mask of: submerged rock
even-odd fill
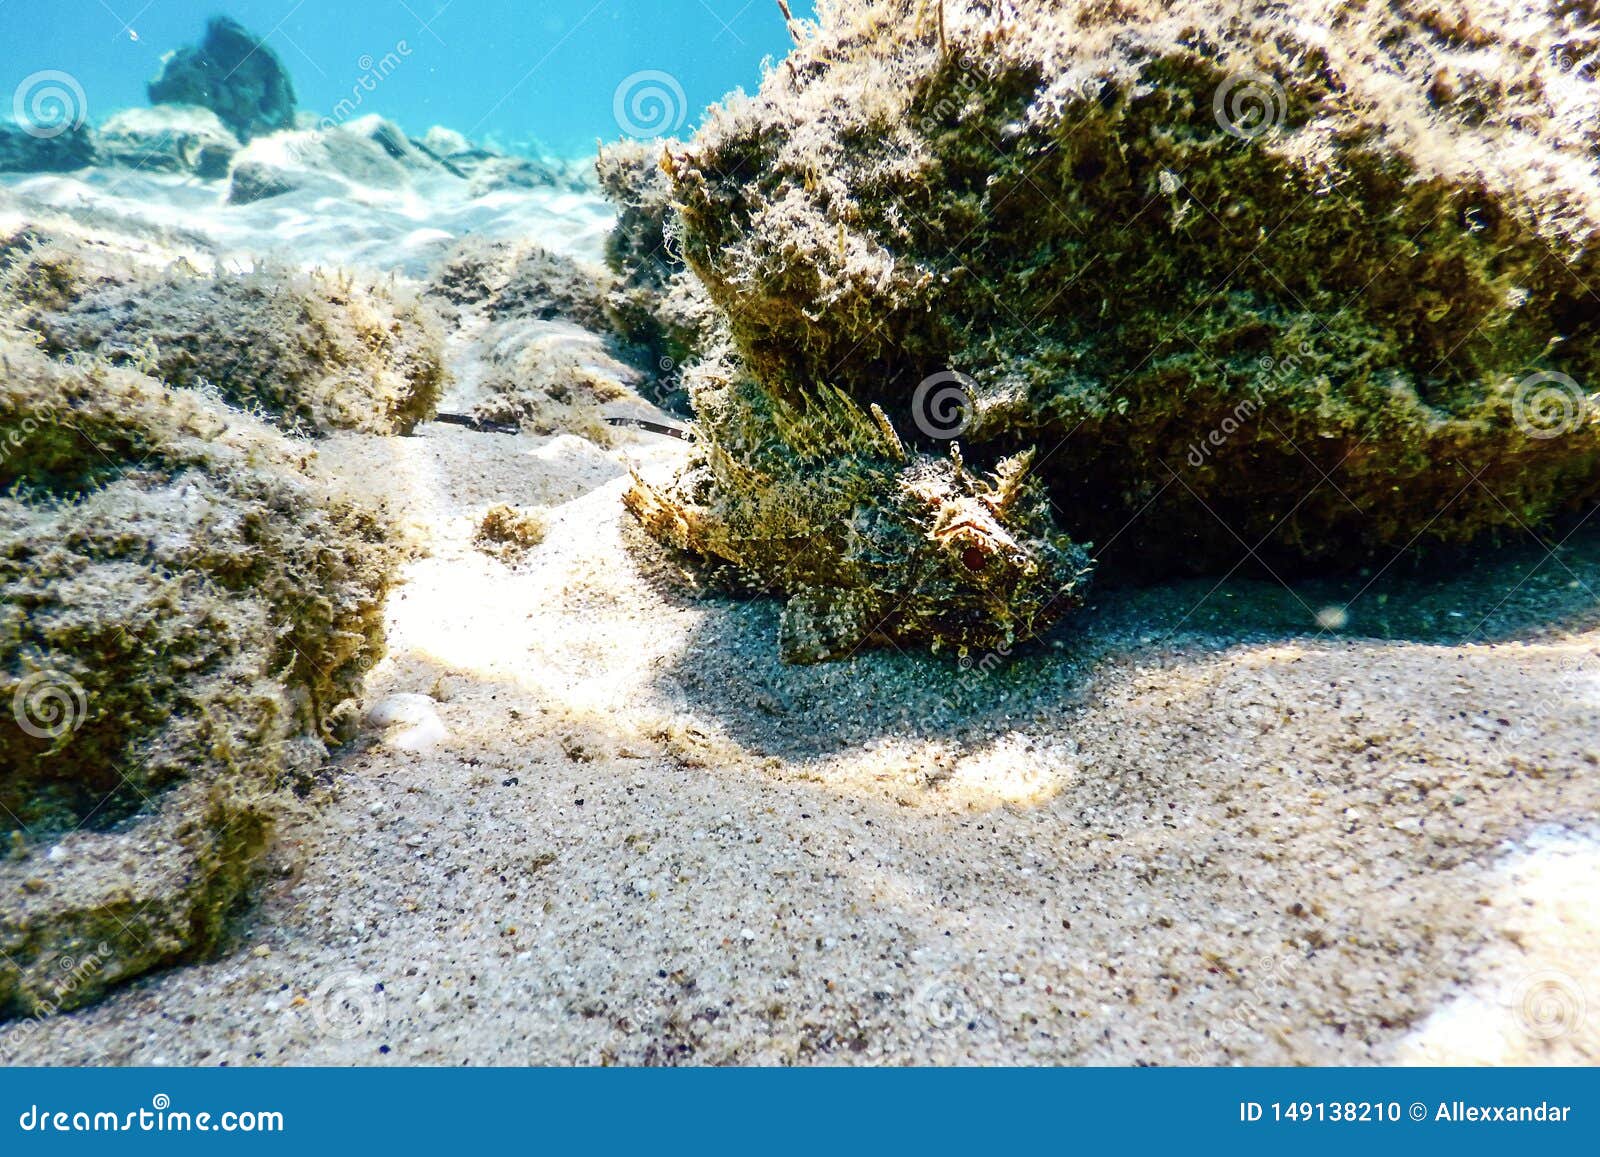
[[[1250,554],[1272,565],[1345,564],[1410,547],[1535,526],[1600,494],[1600,302],[1590,287],[1600,285],[1600,92],[1592,82],[1597,31],[1589,8],[1473,0],[1446,17],[1429,4],[1171,2],[1011,4],[1000,0],[839,0],[752,97],[733,96],[663,162],[681,217],[682,254],[725,315],[740,359],[699,405],[750,411],[733,427],[783,445],[759,415],[779,405],[804,429],[817,400],[835,387],[861,409],[876,402],[906,439],[931,452],[957,434],[970,462],[992,462],[1037,445],[1030,478],[1054,499],[1048,519],[1077,541],[1095,543],[1108,569],[1149,576],[1228,567]],[[796,509],[811,495],[810,477],[759,446],[724,442],[725,416],[703,423],[706,459],[670,497],[686,520],[724,504]],[[903,500],[899,484],[864,490],[838,518],[856,524],[891,515]],[[834,576],[837,599],[856,598],[852,579]]]
[[[83,1004],[120,980],[213,948],[265,842],[280,784],[309,777],[351,727],[363,675],[382,654],[382,603],[399,554],[384,523],[307,470],[307,449],[202,391],[171,389],[148,375],[81,352],[71,361],[52,360],[29,335],[0,328],[0,699],[12,709],[0,730],[0,831],[13,850],[0,871],[0,1014],[35,1014]]]
[[[399,190],[410,186],[409,170],[374,138],[342,127],[278,133],[252,142],[234,159],[228,203],[241,206],[302,189],[330,196],[343,197],[375,189]]]
[[[257,788],[207,781],[205,775],[165,793],[141,820],[110,831],[79,830],[0,866],[0,886],[7,898],[0,930],[0,1016],[46,1017],[90,1003],[118,984],[165,965],[202,958],[215,950],[223,935],[227,916],[246,889],[271,832],[275,808]]]
[[[176,270],[158,276],[142,275],[69,290],[52,303],[28,310],[25,323],[42,337],[44,350],[59,355],[91,354],[115,364],[137,366],[175,387],[211,389],[235,405],[258,410],[292,431],[360,430],[380,434],[407,433],[434,414],[446,377],[439,330],[431,310],[393,285],[366,282],[346,274],[301,273],[264,265],[249,273],[207,276]],[[10,280],[27,285],[39,280],[29,269],[60,268],[61,256],[35,250],[18,257]]]
[[[593,176],[580,161],[507,155],[471,141],[458,131],[442,126],[433,126],[420,138],[411,138],[409,146],[424,153],[454,175],[470,181],[469,192],[472,197],[481,197],[495,192],[545,188],[593,191]]]
[[[375,114],[371,114],[348,122],[340,127],[343,131],[370,141],[383,150],[388,156],[410,172],[420,175],[437,175],[444,172],[460,178],[460,172],[444,162],[424,145],[408,138],[399,126]]]
[[[96,159],[92,134],[87,126],[70,127],[58,133],[40,133],[15,124],[0,121],[0,172],[70,172],[92,165]]]
[[[242,141],[295,126],[295,96],[289,74],[274,51],[230,18],[218,17],[209,21],[204,39],[198,47],[184,47],[166,58],[160,77],[149,84],[149,98],[153,104],[195,105],[209,109]]]
[[[688,399],[677,388],[681,368],[710,347],[726,340],[726,328],[697,277],[687,268],[678,249],[670,183],[660,167],[660,150],[639,142],[623,142],[603,149],[596,163],[601,189],[617,208],[618,220],[607,242],[607,262],[617,279],[607,296],[607,308],[612,327],[634,351],[635,362],[654,371],[670,387],[661,401],[680,409]]]
[[[492,423],[513,424],[538,434],[575,429],[604,446],[612,439],[602,406],[631,396],[642,374],[624,361],[610,328],[607,293],[614,280],[605,270],[534,245],[466,238],[457,243],[430,275],[427,294],[448,314],[479,314],[483,327],[477,346],[484,352],[471,387],[461,391],[475,418]]]
[[[242,145],[210,109],[179,105],[164,105],[153,108],[123,110],[110,117],[93,135],[99,162],[151,172],[190,173],[210,181],[227,176],[230,164]]]
[[[604,270],[536,245],[467,237],[457,242],[430,274],[426,292],[452,305],[480,307],[492,321],[566,319],[600,334],[609,329],[605,302],[611,279]]]
[[[247,157],[239,160],[231,169],[228,203],[234,205],[246,205],[294,192],[301,186],[292,173],[254,158]]]

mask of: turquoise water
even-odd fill
[[[31,77],[34,88],[53,82],[95,122],[117,109],[146,103],[145,83],[159,72],[162,54],[199,40],[207,17],[227,14],[264,38],[289,68],[301,106],[322,117],[381,112],[415,135],[438,123],[498,145],[573,155],[593,151],[595,140],[691,129],[707,105],[735,87],[754,88],[764,57],[781,58],[791,42],[774,0],[178,0],[0,0],[0,115],[8,118]],[[811,0],[794,0],[795,15],[810,15]],[[64,86],[42,74],[63,73],[77,84]]]

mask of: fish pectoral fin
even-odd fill
[[[870,601],[859,594],[832,588],[801,588],[792,594],[785,606],[780,623],[779,640],[781,656],[785,662],[800,664],[815,663],[849,654],[872,634],[878,625]]]
[[[673,549],[708,560],[737,564],[740,556],[729,541],[720,521],[713,518],[703,509],[681,501],[675,491],[658,489],[634,474],[623,498],[624,507],[635,517],[647,534]]]

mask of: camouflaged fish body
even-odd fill
[[[948,459],[910,451],[878,409],[864,410],[835,390],[821,389],[794,403],[779,402],[756,390],[736,386],[699,395],[698,457],[669,489],[658,489],[636,478],[624,502],[653,537],[700,560],[712,582],[787,596],[779,633],[782,655],[793,663],[838,658],[872,642],[950,644],[962,651],[1000,649],[1041,632],[1083,598],[1092,565],[1085,551],[1052,528],[1043,489],[1028,477],[1028,454],[1005,459],[986,477],[967,470],[954,446]]]

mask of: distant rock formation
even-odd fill
[[[148,172],[189,173],[207,179],[220,179],[228,174],[230,164],[242,145],[212,110],[193,106],[164,105],[148,109],[127,109],[114,114],[93,135],[98,163],[124,166]]]
[[[90,131],[85,125],[54,135],[31,132],[24,127],[0,122],[0,172],[68,172],[93,164],[95,160],[94,142]]]
[[[181,48],[166,60],[161,76],[149,85],[149,98],[153,104],[190,104],[212,110],[242,140],[294,126],[295,96],[287,70],[272,50],[231,19],[219,17],[210,21],[201,46]]]
[[[345,196],[361,190],[409,188],[415,176],[444,175],[447,171],[408,141],[396,126],[371,116],[342,126],[282,133],[250,143],[234,161],[229,203],[246,204],[306,188],[330,196]]]

